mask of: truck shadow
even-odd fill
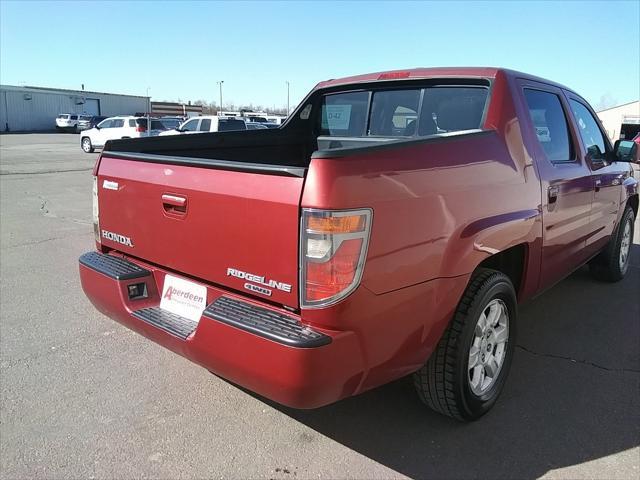
[[[615,284],[600,283],[591,279],[586,266],[547,292],[521,308],[518,346],[506,389],[493,411],[475,423],[462,424],[433,413],[419,402],[408,378],[317,410],[299,411],[272,404],[275,408],[322,434],[402,474],[415,478],[535,478],[551,470],[592,461],[639,445],[640,401],[637,392],[640,385],[640,308],[638,300],[640,289],[640,245],[633,245],[632,265],[625,281]],[[614,471],[602,470],[597,476],[615,476]]]

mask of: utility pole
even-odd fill
[[[222,86],[224,82],[224,80],[220,80],[222,81],[215,82],[219,85],[219,95],[220,103],[218,111],[218,115],[220,115],[220,113],[222,110]]]
[[[290,89],[290,82],[288,81],[286,81],[287,89],[287,116],[289,115],[290,111],[290,100],[289,102],[290,97],[289,93]]]
[[[151,104],[149,94],[150,87],[148,86],[146,90],[147,90],[148,107],[147,112],[147,119],[146,130],[147,136],[151,136],[151,121],[150,117],[151,109]]]

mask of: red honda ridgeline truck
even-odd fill
[[[638,159],[630,141],[611,145],[590,105],[576,93],[558,84],[517,72],[491,68],[445,68],[385,72],[319,83],[280,129],[109,141],[95,165],[93,187],[96,250],[79,257],[82,288],[98,310],[135,331],[227,379],[282,404],[299,408],[317,408],[412,373],[420,399],[438,412],[462,420],[475,420],[493,406],[504,384],[516,344],[517,304],[554,284],[587,261],[597,279],[619,281],[628,269],[634,219],[638,212],[638,190],[629,161]]]

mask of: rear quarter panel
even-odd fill
[[[519,294],[521,299],[533,295],[538,285],[542,228],[540,185],[534,163],[523,143],[520,125],[513,106],[510,88],[506,80],[497,78],[485,122],[486,131],[352,152],[343,156],[326,152],[312,158],[301,202],[302,207],[331,209],[372,208],[374,213],[368,254],[360,288],[340,304],[321,311],[303,311],[304,321],[329,328],[354,330],[358,333],[369,370],[360,389],[365,390],[418,369],[430,355],[451,318],[473,271],[485,258],[515,245],[526,244],[525,271]]]

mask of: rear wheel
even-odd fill
[[[634,213],[631,207],[627,206],[624,212],[618,228],[603,251],[589,263],[591,274],[598,280],[610,282],[616,282],[624,278],[629,266],[631,246],[633,242],[634,222]]]
[[[81,141],[81,146],[82,150],[86,153],[92,153],[94,152],[94,148],[89,137],[83,137]]]
[[[474,276],[457,308],[453,319],[427,363],[414,376],[414,384],[421,400],[437,412],[464,421],[474,420],[485,414],[497,401],[506,380],[515,345],[517,306],[515,291],[509,277],[495,270],[482,269]]]

